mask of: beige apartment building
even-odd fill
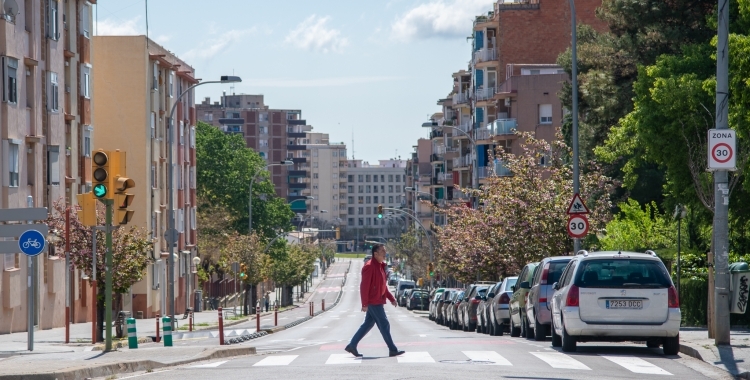
[[[52,209],[58,201],[70,206],[76,203],[76,194],[90,188],[90,156],[94,127],[91,78],[93,73],[93,61],[91,57],[92,5],[97,1],[25,0],[2,2],[3,9],[0,18],[0,64],[2,68],[2,102],[0,106],[0,164],[2,171],[0,178],[0,208],[24,208],[30,205]],[[63,326],[65,321],[65,276],[64,253],[51,248],[48,252],[38,256],[33,280],[37,285],[34,323],[40,330]],[[0,276],[0,334],[27,330],[27,268],[25,255],[18,253],[1,255],[2,269]],[[91,291],[86,275],[72,270],[70,280],[72,306],[71,313],[72,321],[85,322],[91,314],[86,295]]]
[[[182,314],[192,303],[189,286],[194,283],[190,266],[191,260],[196,254],[196,212],[195,99],[192,91],[178,101],[177,96],[197,82],[193,68],[163,47],[144,36],[96,36],[93,41],[97,47],[94,56],[98,69],[94,82],[99,107],[94,111],[100,130],[94,147],[109,150],[121,149],[127,152],[127,175],[135,181],[132,225],[146,229],[154,240],[154,251],[149,253],[157,261],[149,267],[146,278],[133,286],[130,294],[124,297],[124,310],[133,310],[134,316],[153,317],[158,313],[164,315],[167,302],[167,282],[166,272],[169,254],[169,248],[164,238],[169,216],[168,203],[169,180],[167,170],[169,148],[172,152],[174,165],[173,188],[175,223],[179,236],[175,251],[175,313]],[[168,146],[169,112],[177,101],[174,124],[175,128],[172,147]]]
[[[308,132],[304,142],[311,167],[310,184],[290,183],[290,189],[302,190],[301,195],[305,196],[310,195],[315,198],[308,202],[310,209],[310,216],[318,221],[313,225],[326,229],[333,225],[339,225],[344,223],[347,214],[346,201],[346,183],[347,161],[346,144],[329,142],[329,134]]]

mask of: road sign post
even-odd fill
[[[708,132],[708,170],[728,170],[732,171],[736,170],[736,134],[734,130],[728,129],[710,129]]]
[[[589,224],[588,220],[585,215],[571,215],[568,220],[567,227],[567,231],[569,235],[573,238],[578,239],[585,237],[588,232],[589,228]]]
[[[111,351],[112,347],[112,280],[112,267],[113,263],[112,252],[112,209],[113,201],[109,199],[100,199],[106,206],[106,242],[105,265],[105,329],[105,351]]]

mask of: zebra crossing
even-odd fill
[[[672,376],[673,374],[658,366],[640,357],[623,355],[599,355],[573,356],[558,352],[537,352],[527,352],[529,358],[539,360],[538,364],[531,365],[547,365],[550,369],[580,371],[592,371],[592,367],[602,366],[606,363],[613,363],[633,373],[639,374]],[[401,364],[407,365],[414,364],[437,365],[444,363],[462,361],[472,361],[476,364],[499,366],[528,366],[529,362],[525,360],[516,363],[495,351],[460,351],[462,357],[453,356],[451,360],[436,360],[428,351],[408,351],[404,354],[394,358],[378,358]],[[306,362],[319,360],[326,365],[365,365],[372,364],[373,360],[364,360],[345,353],[338,353],[325,355],[315,354],[304,354],[296,355],[285,353],[264,356],[252,365],[253,367],[284,366],[294,365],[304,357],[308,358]],[[189,368],[219,368],[228,361],[210,363],[197,365]],[[586,361],[588,365],[582,362]]]

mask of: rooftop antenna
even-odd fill
[[[232,93],[232,95],[235,95],[235,86],[234,82],[232,82],[230,88],[230,89]],[[234,76],[235,72],[234,73],[234,68],[232,71],[232,75]]]

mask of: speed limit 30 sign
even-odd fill
[[[589,224],[588,220],[585,215],[579,214],[574,214],[569,217],[567,225],[567,231],[570,237],[578,239],[586,236],[588,232],[589,228]]]
[[[736,170],[736,132],[731,129],[712,129],[708,131],[708,170],[728,170],[732,171]]]

